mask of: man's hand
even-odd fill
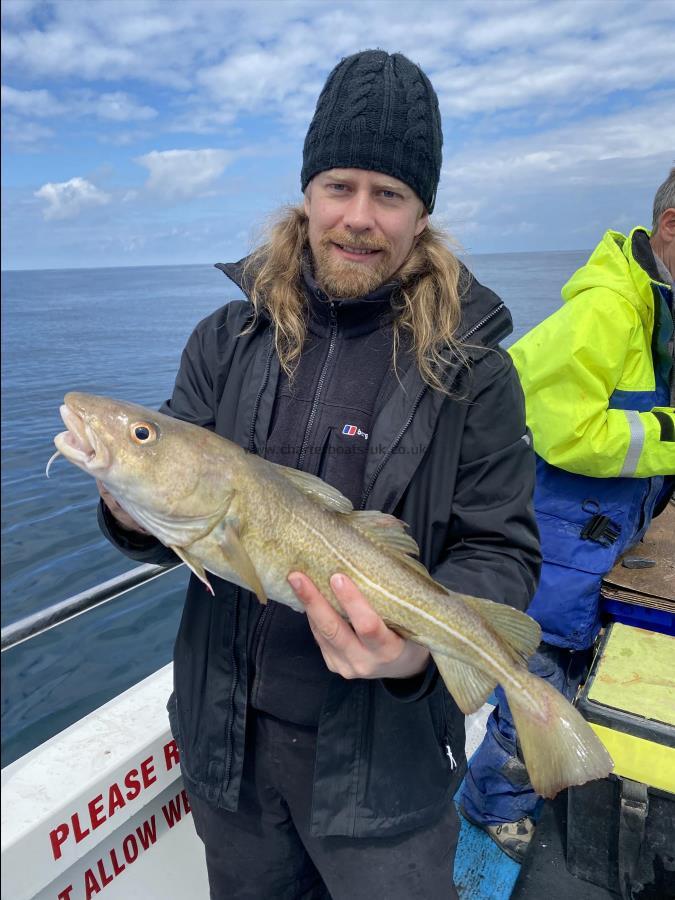
[[[339,615],[306,575],[296,572],[289,575],[289,584],[305,607],[310,627],[321,650],[328,668],[346,678],[405,678],[418,674],[426,668],[430,655],[428,650],[415,642],[403,638],[386,626],[353,582],[345,576],[337,574],[332,576],[330,584],[334,594],[350,621],[347,621]]]
[[[106,506],[115,519],[124,529],[137,532],[143,534],[149,534],[149,532],[145,529],[132,518],[106,489],[101,481],[95,480],[100,494]]]

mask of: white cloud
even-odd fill
[[[3,33],[3,57],[5,62],[36,74],[56,74],[60,75],[77,74],[90,78],[102,78],[107,80],[134,65],[134,53],[126,47],[108,46],[83,26],[68,28],[58,25],[45,31],[34,29],[20,33]]]
[[[486,186],[542,183],[547,178],[568,179],[593,184],[609,161],[624,161],[628,178],[632,161],[669,153],[675,146],[675,118],[668,113],[675,105],[675,93],[669,93],[643,104],[640,108],[585,120],[582,125],[575,123],[563,127],[521,137],[501,140],[498,145],[479,146],[473,145],[446,159],[442,174],[452,184],[472,183]],[[616,165],[611,167],[616,175]]]
[[[157,116],[157,111],[152,107],[137,103],[134,98],[125,92],[120,91],[97,94],[85,89],[67,93],[59,100],[50,92],[44,89],[34,90],[20,90],[8,85],[2,84],[2,109],[11,110],[20,115],[48,118],[66,115],[72,118],[92,115],[105,120],[121,122],[148,120]]]
[[[49,168],[61,154],[72,153],[73,171],[89,172],[96,183],[116,179],[105,221],[119,216],[121,232],[147,229],[155,246],[157,208],[169,215],[164,202],[199,197],[190,207],[190,222],[202,208],[219,221],[225,213],[216,196],[220,179],[228,178],[229,199],[240,198],[236,227],[247,233],[266,206],[296,198],[302,139],[328,72],[341,57],[373,44],[420,62],[439,94],[444,127],[444,168],[435,218],[485,250],[566,245],[581,224],[574,246],[589,246],[590,234],[625,215],[627,222],[640,215],[663,168],[673,163],[675,90],[675,25],[669,0],[642,4],[636,17],[634,0],[452,0],[425,0],[420,5],[393,0],[196,0],[178,3],[173,0],[3,0],[4,135],[23,153],[41,151],[22,161],[21,179],[11,156],[3,164],[8,186],[31,177],[31,189],[62,177]],[[55,204],[41,196],[52,219],[65,209],[63,193]],[[222,149],[182,150],[165,148],[203,146]],[[129,174],[129,158],[144,168]],[[37,205],[33,197],[26,206],[34,217]]]
[[[47,206],[43,213],[45,220],[58,220],[74,218],[87,208],[106,205],[112,197],[96,187],[90,182],[80,177],[75,177],[66,182],[45,184],[38,190],[33,195],[47,202]]]
[[[153,151],[134,160],[149,171],[149,177],[146,183],[146,189],[167,199],[185,199],[206,193],[214,184],[234,157],[234,152],[220,149],[202,149],[198,150],[181,150]]]
[[[0,5],[0,13],[3,21],[7,21],[27,19],[37,6],[40,0],[4,0]]]
[[[597,116],[546,131],[482,142],[473,141],[458,152],[445,156],[435,218],[462,240],[495,241],[506,250],[528,245],[530,238],[565,231],[566,247],[577,234],[587,247],[604,228],[624,226],[627,219],[646,221],[654,192],[672,164],[675,145],[675,120],[669,113],[675,106],[675,92],[663,94],[638,108],[607,116]],[[632,213],[622,221],[617,211],[627,194],[631,197]]]
[[[400,50],[423,65],[439,93],[443,114],[450,119],[507,110],[528,110],[534,103],[553,114],[558,109],[577,109],[620,91],[649,88],[675,77],[672,18],[668,2],[645,4],[636,20],[632,0],[613,0],[611,17],[603,0],[548,2],[537,0],[504,0],[478,5],[472,0],[457,0],[451,4],[426,0],[423,6],[376,0],[330,2],[288,0],[284,2],[200,0],[184,3],[138,0],[121,6],[118,0],[73,1],[44,4],[49,13],[40,24],[15,20],[2,36],[5,65],[34,79],[43,76],[111,81],[132,78],[140,84],[160,83],[176,90],[168,128],[200,119],[199,133],[215,130],[237,115],[269,114],[304,127],[312,112],[317,94],[330,68],[341,57],[374,43],[390,50]],[[375,41],[364,30],[364,20],[376,23]]]
[[[12,110],[17,113],[28,116],[46,117],[58,115],[64,110],[61,104],[54,98],[50,92],[44,89],[34,90],[19,90],[4,84],[1,87],[1,99],[3,110]]]
[[[39,149],[42,144],[54,136],[53,130],[35,121],[29,121],[11,114],[2,114],[2,130],[3,140],[7,141],[23,152],[34,152]]]
[[[81,114],[92,113],[102,119],[120,122],[148,120],[157,117],[157,111],[153,108],[146,105],[137,104],[129,95],[123,92],[112,92],[90,97],[80,108]]]

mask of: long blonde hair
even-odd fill
[[[432,387],[444,392],[443,367],[449,357],[462,360],[464,355],[456,334],[460,319],[460,264],[449,248],[450,238],[440,230],[429,224],[415,240],[408,257],[395,276],[400,285],[391,300],[396,315],[393,324],[393,363],[394,369],[402,335],[407,333],[422,379]],[[265,311],[273,323],[275,347],[282,367],[291,378],[298,363],[306,334],[306,300],[302,286],[303,255],[308,244],[308,218],[302,206],[291,206],[283,209],[270,229],[268,238],[247,258],[243,279],[255,312],[252,329],[261,311]]]

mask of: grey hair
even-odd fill
[[[675,208],[675,167],[673,167],[666,179],[658,189],[654,198],[652,232],[655,234],[659,227],[661,217],[666,210],[670,208]]]

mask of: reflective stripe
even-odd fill
[[[624,412],[628,421],[630,432],[630,440],[623,467],[619,475],[621,477],[628,477],[633,476],[636,470],[645,441],[645,430],[639,412],[633,410]]]

